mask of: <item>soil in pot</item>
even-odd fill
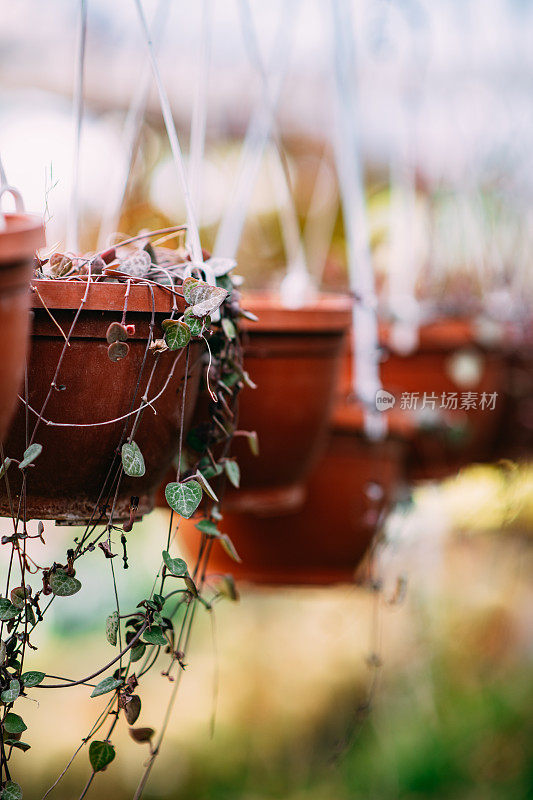
[[[87,298],[74,329],[49,400],[34,438],[44,448],[27,473],[26,518],[55,519],[70,525],[85,522],[115,502],[114,520],[129,519],[132,496],[139,498],[138,517],[152,508],[154,493],[170,466],[178,450],[183,385],[186,360],[185,350],[164,352],[158,355],[146,351],[153,309],[154,336],[161,336],[161,323],[172,309],[172,297],[159,286],[131,285],[127,305],[126,324],[135,326],[127,341],[129,351],[126,357],[116,362],[110,361],[106,336],[109,324],[121,321],[127,288],[125,283],[95,282],[90,284]],[[32,433],[39,412],[48,394],[68,331],[81,304],[86,287],[84,281],[33,280],[32,306],[34,313],[31,354],[28,369],[28,430]],[[121,463],[119,445],[129,433],[134,417],[122,418],[141,404],[153,366],[154,370],[147,396],[154,401],[144,411],[134,438],[144,457],[146,471],[142,477],[123,476],[115,501],[115,486],[106,481],[113,466]],[[186,432],[198,394],[202,345],[191,342],[184,420]],[[20,403],[5,445],[6,455],[20,459],[27,445],[25,406]],[[21,489],[21,472],[11,467],[9,475],[12,500],[16,507]],[[0,489],[0,515],[12,514],[4,485]],[[178,298],[179,312],[184,310],[183,298]]]
[[[30,324],[29,315],[29,282],[32,272],[32,262],[36,250],[45,244],[44,231],[42,219],[33,215],[21,213],[9,213],[5,215],[5,226],[0,231],[0,443],[4,440],[8,426],[16,405],[17,398],[23,379],[27,350]]]
[[[241,471],[241,488],[237,491],[230,488],[224,496],[224,508],[228,511],[252,511],[264,514],[274,514],[300,506],[305,492],[305,481],[325,446],[329,421],[332,414],[345,339],[351,320],[351,301],[347,297],[323,295],[315,304],[296,310],[282,308],[277,299],[264,295],[248,295],[243,298],[243,307],[257,315],[259,322],[243,321],[244,368],[258,388],[244,387],[239,400],[239,430],[258,432],[259,456],[252,455],[245,437],[235,437],[231,453],[238,461]]]
[[[360,410],[352,405],[339,408],[332,426],[326,449],[307,482],[305,503],[300,510],[270,516],[241,512],[224,511],[219,529],[230,537],[242,561],[238,564],[228,556],[217,540],[213,542],[208,568],[210,574],[231,574],[237,579],[257,584],[320,585],[353,581],[355,573],[371,542],[402,478],[403,439],[393,434],[381,442],[370,441],[362,434],[362,416]],[[181,544],[191,554],[197,555],[201,537],[193,520],[183,520],[180,525]]]

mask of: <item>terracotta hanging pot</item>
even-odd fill
[[[313,304],[297,310],[283,308],[276,298],[258,294],[244,296],[243,306],[258,317],[258,322],[243,321],[244,367],[258,388],[254,389],[245,386],[240,396],[238,425],[241,430],[258,432],[259,456],[253,456],[244,437],[235,437],[231,452],[241,467],[241,487],[238,491],[231,489],[224,495],[224,508],[228,510],[256,511],[268,514],[296,507],[301,504],[305,491],[305,481],[325,445],[327,431],[333,408],[345,339],[351,320],[351,302],[348,297],[323,295]]]
[[[160,323],[172,309],[172,297],[159,286],[131,285],[127,305],[126,324],[135,326],[127,340],[128,356],[116,362],[109,360],[106,334],[110,323],[121,321],[126,299],[127,284],[96,281],[90,285],[86,303],[82,303],[87,283],[78,281],[33,280],[32,306],[34,313],[31,355],[28,368],[28,425],[31,432],[48,393],[65,341],[63,333],[67,333],[79,308],[83,305],[34,441],[42,445],[42,452],[28,471],[26,507],[27,518],[55,519],[71,525],[91,519],[95,508],[101,512],[113,502],[114,486],[104,485],[113,463],[118,464],[117,444],[130,432],[133,417],[121,418],[138,408],[145,391],[155,356],[149,352],[139,381],[154,308],[154,337],[161,335]],[[116,501],[114,520],[128,518],[132,496],[139,497],[138,517],[152,508],[154,494],[177,452],[181,409],[181,392],[185,371],[185,356],[168,351],[159,355],[148,393],[149,398],[156,398],[143,414],[135,439],[144,457],[146,469],[144,476],[134,478],[124,475]],[[21,402],[5,444],[6,455],[20,459],[26,447],[26,410]],[[200,344],[192,343],[190,354],[190,364],[185,407],[185,429],[189,424],[198,394]],[[12,467],[9,472],[11,492],[17,502],[21,486],[20,471]],[[0,515],[11,513],[3,484],[0,490]],[[179,312],[184,311],[184,301],[178,297]]]
[[[475,326],[471,320],[445,319],[422,325],[419,331],[419,343],[412,352],[401,354],[393,345],[394,328],[386,324],[380,325],[380,340],[383,350],[381,377],[384,388],[395,396],[396,409],[402,410],[410,417],[413,431],[408,458],[408,475],[413,479],[437,479],[453,473],[465,464],[491,458],[504,411],[503,395],[507,372],[504,354],[501,348],[488,348],[479,343]],[[350,391],[351,359],[347,353],[343,375],[342,393],[346,394]]]
[[[221,531],[229,535],[242,561],[238,564],[228,556],[217,540],[213,542],[207,573],[214,574],[230,573],[237,579],[258,584],[319,585],[353,581],[356,570],[364,556],[392,499],[402,476],[403,431],[400,417],[398,429],[395,422],[388,437],[381,442],[369,441],[363,433],[362,416],[360,408],[347,404],[337,407],[326,449],[307,482],[305,503],[300,510],[271,516],[242,512],[227,512],[223,506],[223,518],[219,525]],[[180,525],[181,543],[188,554],[197,555],[201,534],[195,527],[193,520],[183,520]]]
[[[32,264],[35,251],[45,244],[43,220],[33,215],[22,213],[5,213],[5,226],[0,226],[0,442],[4,440],[23,379],[28,344],[29,326],[29,282],[32,272]]]

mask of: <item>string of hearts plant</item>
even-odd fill
[[[117,757],[112,738],[116,725],[127,724],[134,741],[148,744],[151,753],[134,797],[140,799],[162,743],[183,670],[193,622],[199,608],[210,612],[222,597],[238,598],[231,576],[221,576],[217,583],[206,582],[206,569],[212,545],[217,539],[233,558],[239,559],[228,537],[223,534],[219,507],[226,479],[239,486],[239,465],[229,455],[233,436],[246,435],[253,451],[258,447],[254,434],[236,430],[239,388],[252,382],[242,368],[242,350],[238,329],[239,317],[250,316],[240,308],[237,280],[229,275],[236,264],[228,259],[207,259],[203,264],[192,264],[186,249],[162,247],[162,238],[179,231],[178,227],[131,238],[106,251],[83,257],[54,253],[46,260],[36,260],[35,291],[45,281],[81,284],[83,297],[66,333],[50,309],[45,309],[65,338],[48,393],[39,411],[29,406],[27,377],[22,410],[26,424],[26,446],[23,453],[0,451],[0,472],[12,521],[12,530],[1,538],[2,545],[10,549],[7,574],[0,603],[0,755],[1,800],[21,800],[22,788],[9,771],[13,751],[29,751],[19,700],[47,689],[68,692],[69,686],[84,685],[92,698],[106,697],[104,706],[62,773],[43,798],[57,785],[80,751],[87,748],[90,768],[80,799],[86,796],[96,777]],[[43,538],[44,526],[41,520],[34,535],[27,527],[33,473],[45,456],[38,434],[69,424],[47,418],[48,397],[67,388],[60,383],[63,360],[67,358],[85,302],[98,283],[125,284],[123,315],[107,327],[107,358],[116,365],[128,358],[133,326],[127,323],[127,304],[132,285],[148,286],[152,295],[152,312],[142,362],[108,474],[101,476],[101,490],[83,530],[67,550],[62,563],[38,565],[26,547],[31,538]],[[161,396],[178,361],[185,360],[174,480],[167,482],[164,493],[171,510],[169,525],[162,535],[160,564],[149,596],[141,597],[134,612],[121,614],[114,565],[120,540],[123,569],[129,568],[127,542],[137,517],[138,498],[132,497],[127,519],[117,502],[122,481],[143,479],[147,466],[138,442],[148,415],[155,411],[158,397],[148,397],[154,369],[164,353],[173,355]],[[109,565],[117,605],[104,624],[107,640],[117,651],[112,658],[80,679],[58,678],[54,670],[26,670],[25,665],[35,629],[45,621],[51,604],[83,590],[75,571],[79,558],[91,555],[104,558]],[[163,673],[174,686],[160,730],[135,726],[141,710],[140,679],[163,660]],[[196,564],[190,565],[172,553],[180,518],[188,518],[198,513],[199,549]],[[185,431],[185,406],[195,365],[191,362],[195,343],[204,345],[200,358],[205,367],[205,385],[196,404],[192,429]],[[169,293],[174,305],[169,317],[159,322],[153,306],[153,288]],[[179,316],[177,300],[185,301],[185,312]],[[140,381],[146,381],[145,393],[138,399]]]

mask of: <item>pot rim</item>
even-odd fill
[[[347,331],[352,321],[353,300],[349,295],[321,293],[314,302],[297,309],[284,308],[278,296],[272,293],[257,293],[243,293],[242,302],[242,307],[258,316],[258,322],[251,321],[243,318],[240,324],[243,329],[252,332],[328,332],[334,333]]]
[[[46,308],[75,310],[79,308],[88,283],[83,280],[31,279],[30,286],[32,290],[30,306],[34,309],[42,309],[46,303]],[[86,301],[83,308],[84,311],[123,311],[128,282],[91,281]],[[173,295],[159,285],[136,283],[131,282],[128,299],[127,312],[152,312],[152,298],[150,288],[153,288],[155,313],[170,313],[173,308]],[[178,311],[182,313],[186,305],[183,297],[175,295]]]
[[[452,318],[438,317],[421,323],[418,327],[418,341],[413,351],[404,354],[408,356],[421,350],[426,351],[446,351],[464,347],[487,349],[486,347],[481,340],[476,320],[472,318],[458,317]],[[380,343],[401,357],[403,353],[397,351],[394,345],[394,323],[387,321],[380,321],[379,326]],[[509,334],[507,326],[502,326],[502,335],[505,341]]]
[[[45,231],[43,218],[37,214],[5,212],[4,216],[6,228],[0,229],[0,268],[8,266],[15,262],[32,258],[36,250],[45,245]]]

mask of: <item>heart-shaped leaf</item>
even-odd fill
[[[150,741],[153,736],[155,732],[153,728],[147,727],[142,728],[133,728],[129,729],[129,734],[133,740],[139,743],[145,743]]]
[[[193,479],[189,481],[181,483],[174,482],[167,485],[165,489],[165,496],[168,503],[171,508],[185,518],[190,518],[194,513],[200,504],[202,497],[202,489],[199,483]]]
[[[203,317],[217,310],[228,296],[228,291],[220,287],[212,286],[202,281],[189,277],[183,283],[183,291],[185,300],[189,303],[191,307],[189,313],[198,317]]]
[[[110,743],[105,741],[96,741],[91,742],[89,749],[89,759],[94,772],[103,771],[114,759],[116,754],[114,746]]]
[[[60,596],[70,596],[75,594],[80,590],[82,585],[81,582],[74,577],[67,574],[65,570],[61,569],[58,569],[50,575],[49,582],[50,587],[55,595]]]
[[[20,614],[20,609],[16,608],[10,601],[5,598],[0,598],[0,621],[7,621],[16,617]]]
[[[218,498],[208,481],[204,474],[198,470],[197,470],[195,478],[196,477],[200,483],[203,489],[214,502],[219,502]]]
[[[125,273],[134,277],[142,277],[147,274],[151,267],[152,260],[149,253],[145,250],[138,250],[137,252],[122,259],[120,259],[120,270]]]
[[[124,709],[124,711],[128,724],[131,725],[135,724],[140,714],[141,708],[141,700],[139,696],[134,694],[129,699]]]
[[[224,469],[228,478],[231,483],[235,488],[239,488],[240,482],[240,469],[238,464],[235,460],[229,459],[224,462]]]
[[[116,646],[117,642],[117,638],[119,623],[118,613],[116,611],[107,617],[106,622],[106,636],[107,640],[112,646]]]
[[[142,477],[145,473],[145,462],[141,451],[137,444],[133,441],[124,443],[121,450],[122,463],[124,471],[129,477]]]
[[[20,609],[24,608],[25,602],[30,596],[30,587],[19,586],[12,589],[10,593],[11,602],[16,608]]]
[[[190,310],[188,308],[185,312],[184,319],[189,327],[192,336],[196,337],[201,335],[211,324],[211,317],[208,315],[204,317],[197,317],[187,312]]]
[[[235,326],[233,322],[228,318],[223,318],[221,323],[223,330],[225,334],[228,339],[232,340],[237,336],[237,331]]]
[[[143,639],[146,643],[161,646],[165,646],[169,644],[167,639],[160,628],[156,626],[152,626],[151,630],[145,630],[143,633]]]
[[[142,643],[137,643],[130,651],[130,661],[133,663],[141,659],[146,651],[146,646]]]
[[[45,677],[45,673],[38,671],[29,671],[21,675],[21,679],[25,687],[28,688],[34,687],[38,685],[43,681]]]
[[[167,325],[165,332],[165,342],[170,350],[176,350],[185,347],[189,342],[191,338],[191,331],[189,327],[185,322],[179,321],[171,321],[175,324]]]
[[[163,561],[165,565],[168,570],[173,576],[180,577],[184,577],[188,572],[188,568],[186,563],[183,559],[179,558],[172,558],[167,551],[163,551],[162,554]]]
[[[12,679],[9,684],[9,688],[4,690],[0,695],[0,699],[5,703],[10,703],[15,701],[18,697],[20,693],[20,685],[18,680]]]
[[[204,519],[196,523],[195,527],[203,533],[213,536],[218,536],[220,533],[217,527],[216,523],[211,520]]]
[[[198,597],[199,595],[198,590],[192,578],[188,574],[184,576],[184,581],[187,588],[191,593],[193,596]]]
[[[42,450],[42,445],[37,443],[33,443],[24,451],[23,458],[19,465],[19,469],[24,469],[30,464],[41,454]]]
[[[1,794],[1,800],[22,800],[23,792],[20,785],[13,781],[7,781]]]
[[[6,457],[0,465],[0,479],[3,477],[9,468],[12,462],[12,460],[11,459]]]
[[[243,563],[235,548],[232,541],[227,534],[222,534],[219,536],[219,540],[223,548],[227,554],[230,558],[238,563]]]
[[[129,351],[129,346],[126,342],[116,341],[109,345],[108,350],[108,355],[109,359],[113,362],[117,362],[123,359],[128,355]]]
[[[128,332],[125,326],[118,322],[112,322],[109,326],[106,333],[106,338],[109,345],[115,342],[126,342],[128,338]]]
[[[98,683],[94,688],[90,696],[91,698],[99,696],[110,692],[115,690],[123,685],[123,680],[108,676]]]
[[[3,726],[6,732],[12,734],[19,734],[23,732],[28,728],[20,716],[10,711],[5,717],[3,724]]]

